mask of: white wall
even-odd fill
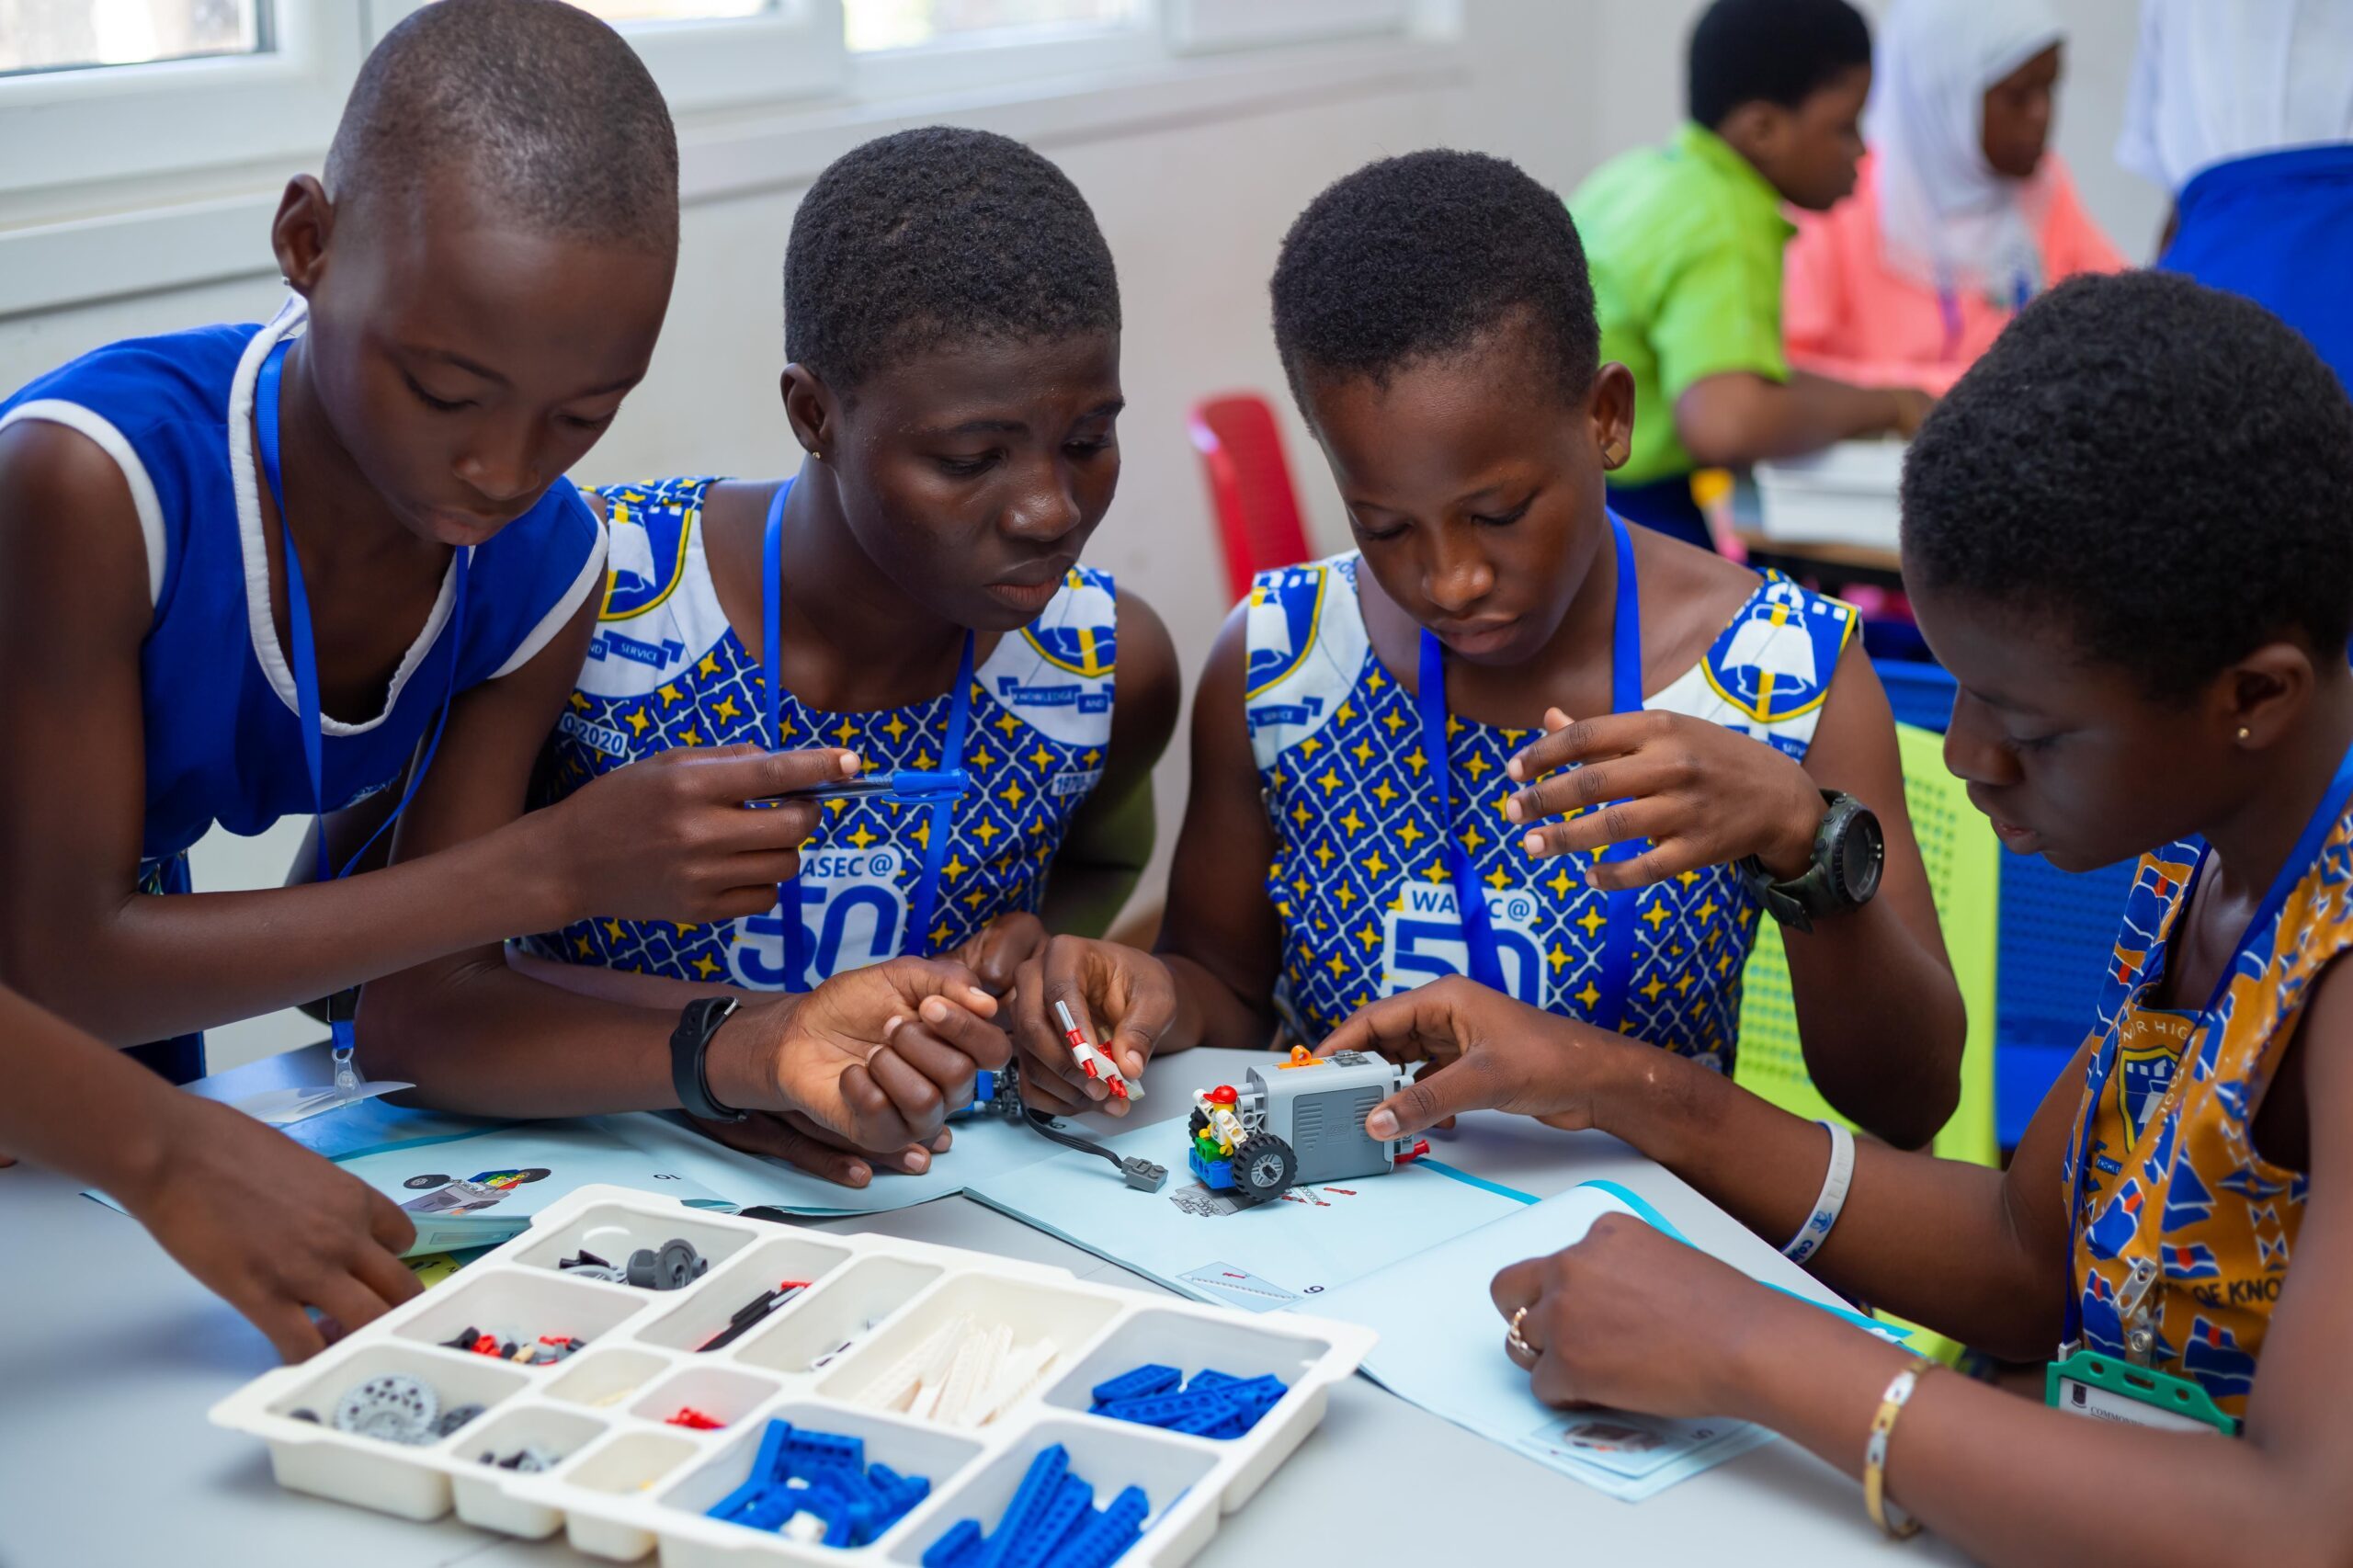
[[[1243,108],[1143,119],[1111,130],[1034,133],[1093,202],[1120,267],[1126,313],[1120,500],[1089,555],[1147,596],[1169,623],[1188,670],[1197,670],[1227,606],[1200,478],[1182,426],[1188,404],[1213,392],[1256,387],[1281,401],[1281,379],[1267,335],[1265,285],[1281,233],[1302,204],[1333,177],[1376,157],[1432,144],[1469,146],[1509,156],[1564,192],[1604,156],[1666,133],[1680,116],[1682,38],[1701,0],[1462,0],[1462,40],[1439,69],[1285,95]],[[689,202],[683,223],[681,268],[667,328],[648,381],[578,474],[589,483],[699,471],[747,474],[779,472],[790,449],[774,399],[781,357],[780,264],[801,176],[751,194]],[[2139,254],[2160,217],[2158,199],[2110,161],[2133,30],[2130,0],[2061,0],[2077,28],[2061,140],[2094,209],[2129,254]],[[264,234],[254,234],[255,272],[233,281],[0,320],[0,386],[14,386],[58,361],[115,337],[268,313],[278,292]],[[256,886],[279,881],[301,835],[298,823],[253,841],[216,834],[198,848],[195,870],[200,887]],[[1316,454],[1285,403],[1293,462],[1319,547],[1342,548],[1347,531]],[[319,1037],[318,1027],[290,1013],[213,1032],[216,1066]],[[1183,800],[1182,733],[1159,773],[1163,831],[1149,896],[1167,863]],[[998,125],[997,111],[982,108],[949,118]]]

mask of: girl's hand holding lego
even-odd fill
[[[995,1021],[999,1005],[963,965],[938,960],[900,959],[835,975],[808,994],[745,1007],[713,1036],[707,1065],[712,1091],[722,1104],[774,1113],[800,1112],[824,1131],[861,1151],[903,1152],[938,1138],[947,1114],[970,1103],[978,1068],[1004,1066],[1012,1044]]]
[[[1321,1056],[1345,1050],[1365,1051],[1402,1062],[1423,1061],[1433,1066],[1367,1115],[1366,1130],[1378,1139],[1404,1137],[1448,1123],[1458,1114],[1475,1109],[1499,1109],[1524,1114],[1563,1130],[1580,1131],[1596,1125],[1593,1103],[1603,1066],[1629,1051],[1648,1051],[1615,1035],[1540,1011],[1461,976],[1449,976],[1366,1006],[1331,1033],[1316,1049]]]
[[[833,749],[769,752],[752,744],[723,747],[680,747],[641,760],[597,778],[563,801],[521,820],[557,838],[536,859],[562,878],[560,924],[592,915],[708,923],[767,913],[776,904],[776,884],[798,873],[798,847],[816,829],[817,801],[775,799],[856,776],[860,762],[854,753]]]
[[[1596,1220],[1583,1239],[1559,1253],[1513,1265],[1495,1276],[1490,1297],[1507,1326],[1519,1312],[1518,1335],[1533,1353],[1524,1355],[1505,1341],[1501,1352],[1528,1371],[1535,1397],[1555,1407],[1592,1404],[1672,1417],[1741,1415],[1740,1358],[1743,1343],[1788,1345],[1789,1312],[1804,1314],[1813,1310],[1767,1290],[1733,1267],[1627,1215],[1611,1213]]]
[[[1522,787],[1506,802],[1506,819],[1528,828],[1523,846],[1539,859],[1647,838],[1652,846],[1636,857],[1597,863],[1586,881],[1604,892],[1648,885],[1701,868],[1727,864],[1753,854],[1778,877],[1795,878],[1806,870],[1824,809],[1822,794],[1800,764],[1770,746],[1715,723],[1679,714],[1647,710],[1573,722],[1556,708],[1544,720],[1546,733],[1521,750],[1507,765],[1508,777]]]
[[[1088,1076],[1074,1060],[1054,1005],[1063,1003],[1083,1037],[1104,1051],[1126,1081],[1139,1082],[1158,1040],[1173,1023],[1177,1001],[1174,981],[1160,960],[1123,944],[1058,935],[1020,967],[1011,1000],[1015,1036],[1021,1054],[1020,1090],[1025,1106],[1062,1116],[1098,1108],[1121,1117],[1131,1108],[1128,1098],[1112,1095],[1101,1080]]]
[[[138,1162],[144,1178],[114,1186],[111,1192],[187,1271],[248,1318],[289,1362],[305,1359],[338,1335],[372,1320],[422,1289],[400,1256],[415,1239],[412,1221],[388,1199],[271,1128],[223,1105],[191,1096],[174,1095],[151,1155]],[[304,1309],[316,1308],[324,1321],[314,1322]]]

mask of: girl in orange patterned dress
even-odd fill
[[[1668,1166],[1838,1289],[2011,1360],[2052,1358],[2047,1409],[1924,1363],[1625,1217],[1601,1220],[1576,1246],[1505,1269],[1492,1284],[1510,1354],[1547,1403],[1594,1402],[1654,1415],[1736,1416],[1768,1425],[1862,1478],[1871,1515],[1896,1534],[1926,1523],[1987,1563],[2346,1562],[2353,1552],[2353,1367],[2339,1333],[2353,1284],[2353,983],[2334,963],[2353,943],[2353,403],[2307,342],[2259,307],[2172,276],[2131,274],[2071,281],[2029,307],[1924,426],[1904,477],[1904,573],[1927,638],[1960,684],[1945,756],[2008,846],[2075,869],[2141,858],[2096,1017],[2004,1173],[1865,1145],[1824,1131],[1684,1062],[1453,981],[1375,1004],[1326,1041],[1441,1064],[1368,1118],[1374,1137],[1400,1136],[1481,1106],[1614,1132]]]

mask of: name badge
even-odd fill
[[[2239,1420],[2221,1412],[2202,1387],[2191,1381],[2088,1351],[2078,1350],[2052,1362],[2046,1375],[2047,1403],[2053,1408],[2099,1420],[2170,1431],[2215,1431],[2232,1437],[2239,1435]]]

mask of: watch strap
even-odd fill
[[[740,1005],[735,997],[699,997],[687,1005],[671,1037],[670,1048],[673,1086],[682,1108],[691,1116],[709,1121],[735,1122],[746,1119],[746,1112],[722,1105],[711,1096],[706,1074],[709,1045],[718,1029]]]

